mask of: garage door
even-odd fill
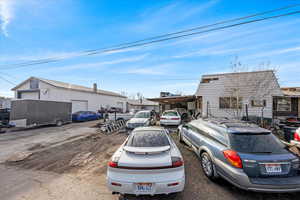
[[[39,99],[39,93],[37,92],[22,92],[21,95],[21,99],[32,99],[36,100]]]
[[[87,101],[77,100],[73,100],[71,101],[72,103],[72,113],[79,111],[87,111],[88,109],[88,103]]]

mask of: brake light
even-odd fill
[[[242,163],[242,161],[240,157],[236,151],[232,150],[225,150],[224,152],[223,150],[224,157],[228,160],[231,165],[237,168],[243,168]]]
[[[183,166],[184,162],[183,161],[180,157],[173,157],[171,158],[172,162],[172,167],[174,168]]]
[[[294,140],[299,141],[300,143],[300,133],[298,133],[297,130],[294,134]]]
[[[113,161],[109,161],[108,164],[108,166],[114,168],[118,168],[118,163]]]
[[[122,184],[114,182],[112,182],[111,185],[121,187],[122,185]]]
[[[179,120],[179,118],[171,118],[171,120]]]
[[[161,116],[160,120],[166,120],[166,118],[162,117]]]

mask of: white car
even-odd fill
[[[169,135],[166,129],[159,127],[141,127],[133,130],[126,140],[114,154],[108,164],[107,173],[107,187],[114,193],[140,195],[147,195],[164,194],[177,193],[183,191],[185,183],[185,176],[183,159],[179,150],[174,142]]]
[[[175,110],[168,110],[164,112],[163,113],[160,118],[160,125],[180,125],[181,123],[181,117],[179,113]]]
[[[145,126],[149,126],[153,124],[154,123],[153,120],[154,120],[152,114],[151,116],[151,111],[140,111],[136,113],[133,118],[131,118],[128,122],[127,120],[126,127],[128,129],[133,129],[139,127]]]

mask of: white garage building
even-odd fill
[[[92,88],[56,81],[44,79],[45,78],[30,77],[12,89],[15,93],[15,99],[34,99],[54,101],[72,102],[72,112],[83,111],[98,111],[101,107],[106,108],[115,107],[122,108],[123,112],[127,111],[126,110],[126,104],[127,98],[117,93],[98,89],[95,83]]]

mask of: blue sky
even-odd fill
[[[228,0],[198,0],[182,1],[128,0],[124,1],[106,0],[97,1],[93,0],[0,0],[0,75],[11,82],[18,83],[31,76],[35,76],[77,84],[91,87],[95,81],[101,89],[119,92],[124,91],[130,95],[140,91],[145,97],[153,97],[158,96],[160,91],[181,92],[185,94],[193,94],[197,87],[201,75],[231,71],[230,63],[237,55],[239,60],[251,69],[261,69],[261,63],[270,63],[270,67],[277,69],[278,80],[282,86],[300,86],[300,14],[273,20],[246,25],[234,28],[156,44],[149,46],[129,49],[105,54],[83,57],[75,57],[58,62],[21,68],[6,67],[2,65],[27,61],[43,58],[61,56],[71,56],[80,51],[108,46],[124,42],[132,41],[179,30],[212,23],[222,20],[243,16],[292,4],[297,1],[291,0],[254,0],[250,1]],[[12,96],[10,89],[14,86],[0,78],[0,96]],[[300,7],[289,11],[300,10]]]

